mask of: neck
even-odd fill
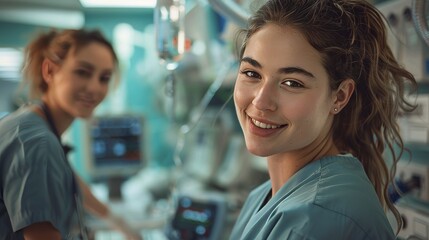
[[[62,110],[58,105],[54,104],[46,99],[42,99],[47,108],[47,110],[51,116],[55,129],[59,135],[60,136],[64,133],[74,120],[74,117]],[[40,115],[46,120],[47,120],[47,116],[42,112],[44,111],[39,111],[43,114]]]
[[[339,151],[333,142],[332,138],[324,140],[315,146],[317,147],[308,148],[297,151],[290,152],[274,155],[267,157],[268,163],[268,169],[272,185],[272,195],[274,196],[285,183],[297,172],[302,168],[311,162],[316,161],[325,156],[330,156],[339,154]]]

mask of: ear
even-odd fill
[[[331,111],[334,115],[340,112],[347,104],[355,89],[355,82],[351,79],[347,79],[343,81],[342,81],[340,85],[337,90],[334,91],[334,98],[333,105]]]
[[[52,81],[54,73],[55,73],[55,68],[56,70],[57,65],[47,58],[45,58],[42,63],[42,72],[43,80],[48,84]]]

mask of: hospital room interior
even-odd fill
[[[53,28],[60,29],[99,29],[112,43],[117,54],[120,68],[120,83],[110,90],[106,98],[96,109],[92,117],[86,120],[77,119],[63,135],[62,141],[73,149],[68,155],[73,168],[89,186],[94,195],[139,232],[145,240],[180,239],[187,240],[227,240],[249,191],[269,179],[265,158],[250,154],[247,150],[236,115],[232,96],[239,64],[236,32],[245,26],[247,17],[265,0],[142,0],[138,1],[54,0],[0,0],[0,118],[16,110],[27,100],[20,90],[23,49],[35,33]],[[429,239],[429,32],[427,25],[429,10],[427,0],[367,0],[382,12],[389,27],[389,44],[397,60],[416,77],[419,91],[409,97],[419,105],[414,112],[401,115],[398,119],[405,145],[409,150],[398,163],[395,180],[403,194],[392,196],[405,224],[398,236],[403,239]],[[90,233],[90,239],[101,240],[125,239],[121,233],[88,214],[84,216]]]

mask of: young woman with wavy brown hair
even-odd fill
[[[395,173],[395,164],[389,166],[384,158],[385,150],[390,151],[393,163],[398,162],[404,148],[397,121],[399,111],[411,111],[415,107],[404,99],[406,91],[416,87],[416,82],[412,74],[399,65],[387,43],[386,27],[381,13],[371,4],[364,0],[269,0],[250,18],[248,28],[244,31],[244,39],[240,55],[240,67],[234,91],[234,100],[239,121],[243,131],[247,148],[253,154],[266,157],[270,180],[252,191],[243,207],[230,239],[395,239],[395,234],[386,216],[387,210],[393,212],[400,226],[401,222],[398,212],[388,198],[387,188]]]

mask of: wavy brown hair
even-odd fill
[[[402,224],[399,213],[388,197],[387,189],[389,184],[393,184],[393,180],[396,170],[396,164],[405,149],[397,122],[397,117],[401,111],[411,111],[416,107],[405,99],[405,95],[408,89],[415,91],[418,85],[412,74],[399,65],[387,43],[387,30],[383,15],[372,5],[364,0],[270,0],[265,4],[250,18],[248,28],[244,30],[244,38],[240,53],[241,58],[251,36],[269,22],[282,26],[286,25],[291,26],[299,30],[313,47],[321,54],[324,67],[330,78],[330,85],[332,90],[336,90],[344,79],[354,79],[356,86],[355,90],[349,102],[341,112],[335,116],[332,129],[332,133],[335,144],[341,151],[351,153],[360,160],[385,210],[390,209],[394,214],[398,224],[398,232]],[[393,163],[389,170],[383,155],[386,148],[391,154]]]
[[[95,42],[100,43],[107,47],[110,51],[114,60],[116,66],[116,70],[118,70],[118,58],[110,42],[104,37],[100,31],[96,30],[92,30],[78,29],[80,30],[69,29],[60,31],[53,29],[48,32],[41,33],[30,42],[25,49],[25,56],[23,67],[23,85],[20,87],[28,86],[29,96],[30,99],[39,98],[45,93],[48,87],[42,76],[42,61],[46,58],[57,64],[61,65],[65,58],[70,54],[74,54],[82,48],[91,43]],[[117,73],[115,78],[116,82],[120,79]]]

